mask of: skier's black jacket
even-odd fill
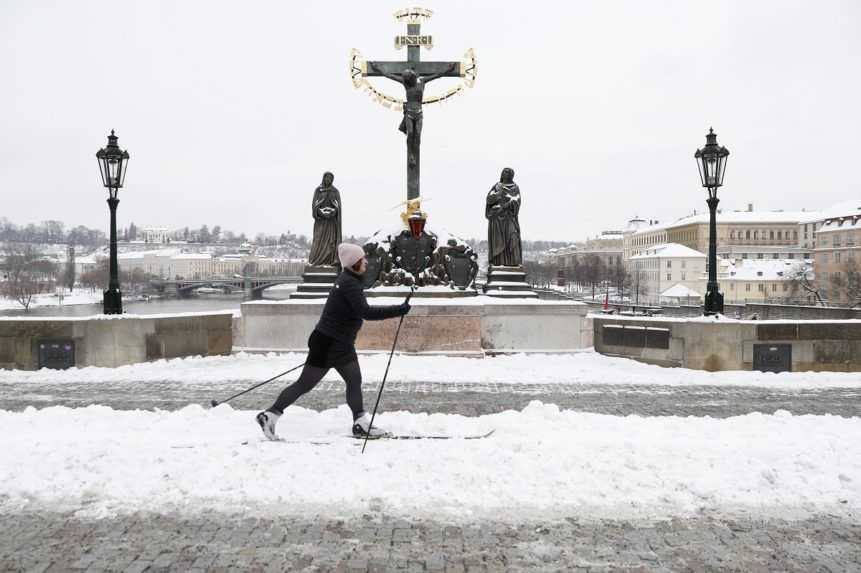
[[[388,306],[372,306],[368,305],[363,289],[361,277],[348,269],[344,269],[338,277],[329,295],[320,318],[315,329],[323,334],[342,342],[353,344],[364,320],[381,320],[395,317],[408,313],[408,308],[405,304]]]

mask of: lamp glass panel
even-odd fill
[[[118,159],[114,157],[110,157],[108,161],[108,165],[111,184],[115,185],[117,181],[119,165]]]
[[[97,157],[97,159],[99,166],[100,175],[103,182],[103,186],[108,187],[108,176],[106,168],[105,161],[104,157]]]
[[[705,157],[706,181],[707,187],[714,187],[716,183],[717,179],[717,157],[710,154]]]
[[[704,158],[701,156],[696,157],[696,161],[702,185],[705,186],[706,184],[706,180],[705,175],[703,169],[704,169],[703,164]]]
[[[724,178],[728,154],[720,153],[718,159],[719,162],[718,167],[718,180],[717,178],[718,185],[722,186]]]
[[[121,188],[124,184],[124,180],[126,176],[127,169],[129,156],[127,152],[123,152],[121,163],[121,170],[119,184]]]

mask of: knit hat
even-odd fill
[[[364,250],[360,246],[349,243],[341,243],[338,247],[338,257],[342,267],[345,268],[349,268],[353,266],[365,256]]]

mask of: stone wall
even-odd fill
[[[73,347],[73,365],[79,367],[93,366],[112,367],[158,359],[200,355],[229,354],[232,350],[232,313],[186,313],[178,315],[141,315],[33,318],[27,317],[0,317],[0,368],[33,370],[39,367],[40,345],[47,342],[61,344]]]
[[[410,314],[404,319],[397,348],[402,352],[482,355],[486,352],[567,351],[587,347],[592,344],[591,320],[586,317],[588,308],[581,303],[571,302],[515,301],[491,299],[485,304],[476,304],[476,299],[425,300],[414,298]],[[251,350],[307,350],[307,340],[322,312],[323,301],[290,300],[277,302],[261,301],[242,303],[242,325],[236,329],[244,334],[236,345]],[[366,321],[356,341],[358,350],[391,351],[398,320]]]
[[[745,319],[755,317],[760,320],[838,320],[861,319],[861,308],[851,308],[758,303],[747,303],[745,304],[725,304],[724,313],[727,317]],[[703,305],[647,306],[643,305],[636,307],[639,312],[648,309],[660,310],[659,315],[669,317],[693,317],[702,316],[703,310]],[[618,311],[630,311],[634,307],[630,304],[609,303],[609,307]],[[603,307],[603,303],[598,301],[584,301],[591,309],[596,310]]]
[[[718,320],[703,318],[684,319],[596,316],[594,320],[594,348],[602,354],[628,357],[644,362],[666,366],[677,366],[710,371],[737,370],[752,370],[754,366],[754,352],[759,345],[770,347],[786,344],[791,350],[791,371],[861,371],[861,321],[788,321]],[[640,328],[646,332],[644,339],[649,340],[648,333],[668,333],[667,345],[641,344]]]

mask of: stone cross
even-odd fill
[[[421,61],[420,48],[432,48],[432,36],[421,35],[421,18],[430,18],[431,12],[420,9],[411,9],[396,13],[397,20],[407,20],[407,34],[395,37],[395,47],[407,47],[407,61],[368,61],[363,76],[376,77],[385,77],[403,85],[406,92],[406,101],[404,105],[404,116],[399,129],[407,135],[407,201],[420,198],[420,150],[422,123],[422,107],[424,84],[441,77],[461,77],[461,62],[441,62]]]

